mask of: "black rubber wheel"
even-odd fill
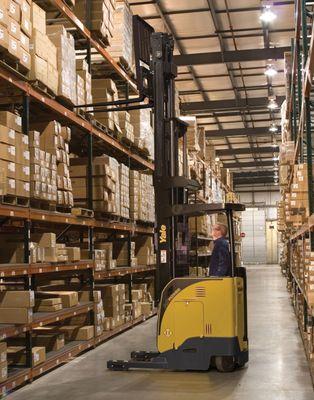
[[[216,367],[219,372],[232,372],[235,370],[236,366],[235,360],[234,357],[230,356],[217,356],[216,358],[215,356],[215,361]]]

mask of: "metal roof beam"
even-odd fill
[[[251,167],[252,168],[267,167],[272,166],[274,165],[274,161],[254,161],[250,162],[246,162],[228,163],[224,163],[224,168],[234,169],[235,168],[247,168]]]
[[[266,170],[264,171],[245,172],[237,173],[233,173],[233,178],[235,179],[239,179],[252,178],[250,179],[257,177],[267,177],[274,176],[274,170]]]
[[[254,61],[272,59],[283,59],[285,52],[291,51],[291,47],[276,47],[278,48],[255,49],[232,51],[225,51],[222,55],[222,52],[198,53],[192,54],[178,55],[174,56],[174,61],[177,66],[198,65],[218,64],[220,63],[233,62]]]
[[[221,100],[209,101],[191,102],[181,103],[181,110],[186,113],[198,113],[209,111],[229,110],[236,109],[236,110],[243,109],[265,108],[268,103],[268,97],[260,97],[256,98],[243,99],[229,100]],[[285,97],[283,96],[277,96],[276,100],[279,106],[279,108]]]
[[[256,177],[258,178],[248,179],[235,179],[233,180],[233,184],[236,186],[241,185],[245,185],[262,184],[273,183],[274,185],[274,178],[272,177]]]
[[[249,91],[266,90],[268,89],[268,85],[261,85],[259,86],[254,86],[238,87],[234,88],[238,91]],[[227,89],[206,89],[203,91],[209,93],[222,92],[231,91],[233,90],[229,88]],[[186,90],[180,91],[179,89],[179,94],[186,95],[199,93],[199,90]],[[282,85],[278,84],[279,85],[272,85],[272,88],[284,88],[285,86],[286,85]]]
[[[234,129],[218,130],[214,130],[206,131],[205,133],[207,138],[209,139],[222,138],[230,136],[271,136],[271,133],[269,132],[267,127],[256,127],[254,128],[246,128]]]
[[[216,150],[217,157],[218,156],[238,155],[243,154],[270,153],[279,152],[279,147],[277,146],[273,146],[269,147],[263,147],[243,148],[236,148],[221,150]]]

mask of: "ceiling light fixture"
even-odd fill
[[[278,74],[277,70],[276,70],[273,65],[269,64],[269,66],[268,64],[264,73],[266,76],[271,78]]]
[[[274,110],[278,108],[278,105],[276,101],[276,97],[274,96],[275,97],[270,97],[269,100],[269,104],[268,102],[267,108],[270,110]]]
[[[274,133],[278,132],[278,128],[275,123],[272,123],[270,127],[269,126],[269,131],[273,133]]]
[[[273,22],[277,17],[277,16],[272,10],[270,5],[266,5],[263,10],[262,15],[261,13],[260,19],[261,21],[267,24]]]

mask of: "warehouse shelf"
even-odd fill
[[[90,227],[101,229],[114,230],[128,232],[147,234],[153,234],[154,230],[152,226],[138,222],[119,222],[114,219],[114,215],[112,220],[106,220],[91,218],[86,218],[78,216],[75,216],[69,213],[64,213],[41,210],[41,209],[28,208],[20,206],[12,206],[0,204],[0,217],[6,217],[16,219],[24,219],[44,223],[66,224],[75,226]]]
[[[14,368],[14,369],[8,371],[8,378],[5,382],[1,383],[0,384],[0,392],[4,397],[9,392],[24,384],[31,379],[31,369],[29,368]]]
[[[76,271],[80,271],[90,269],[92,269],[94,265],[94,261],[92,260],[83,260],[78,262],[70,263],[41,263],[31,264],[29,268],[29,273],[32,274],[42,274],[54,272]]]
[[[111,150],[116,152],[118,157],[122,158],[126,161],[130,158],[131,166],[153,170],[154,168],[153,163],[143,158],[122,144],[117,140],[108,134],[100,130],[87,121],[80,117],[72,111],[61,104],[57,101],[32,87],[27,81],[23,81],[10,70],[9,70],[2,65],[0,65],[0,77],[3,81],[26,94],[32,100],[48,111],[50,119],[54,119],[54,117],[61,122],[70,123],[78,127],[82,130],[89,133],[98,138]],[[8,103],[12,103],[12,98],[8,97]]]
[[[42,363],[32,368],[10,368],[8,375],[8,379],[4,382],[0,384],[0,393],[4,395],[13,390],[50,370],[70,361],[81,353],[85,351],[89,350],[102,343],[127,330],[156,315],[157,311],[155,308],[148,316],[141,316],[126,323],[112,330],[104,332],[103,334],[87,341],[74,341],[67,344],[64,347],[58,351],[52,351],[47,353],[46,360]]]
[[[151,265],[149,266],[128,267],[119,267],[113,270],[105,271],[96,271],[94,275],[95,280],[100,280],[113,277],[118,277],[145,272],[157,270],[155,265]]]
[[[29,330],[29,326],[22,325],[4,324],[0,324],[0,340],[4,340],[10,337],[13,337],[21,334],[24,333]]]
[[[37,312],[33,314],[33,320],[31,324],[32,329],[50,324],[61,321],[74,316],[86,313],[93,310],[93,302],[82,302],[77,305],[70,308],[66,308],[58,311],[52,312]]]
[[[29,266],[28,264],[0,264],[0,276],[1,278],[8,277],[15,277],[28,275],[30,273]]]
[[[42,363],[32,368],[32,378],[37,377],[62,364],[69,361],[74,357],[83,352],[93,347],[94,347],[94,339],[86,341],[74,341],[67,344],[61,349],[57,351],[51,351],[46,354],[46,360]]]
[[[95,344],[97,345],[121,333],[131,328],[136,325],[137,325],[154,316],[157,314],[157,310],[155,309],[149,314],[151,315],[147,316],[142,315],[139,317],[123,324],[120,326],[112,330],[103,332],[101,335],[95,338]]]

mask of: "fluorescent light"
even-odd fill
[[[261,21],[267,24],[268,23],[273,22],[277,17],[277,15],[272,11],[270,6],[268,5],[269,6],[265,6],[261,15],[260,18]]]
[[[273,110],[278,108],[278,105],[276,101],[274,100],[276,99],[270,99],[268,104],[267,107],[268,109]]]
[[[272,123],[270,127],[269,126],[269,131],[274,133],[278,132],[278,126],[277,128],[276,124]]]
[[[278,72],[277,71],[272,65],[268,65],[266,68],[265,72],[264,73],[266,76],[271,77],[269,78],[276,76]]]

